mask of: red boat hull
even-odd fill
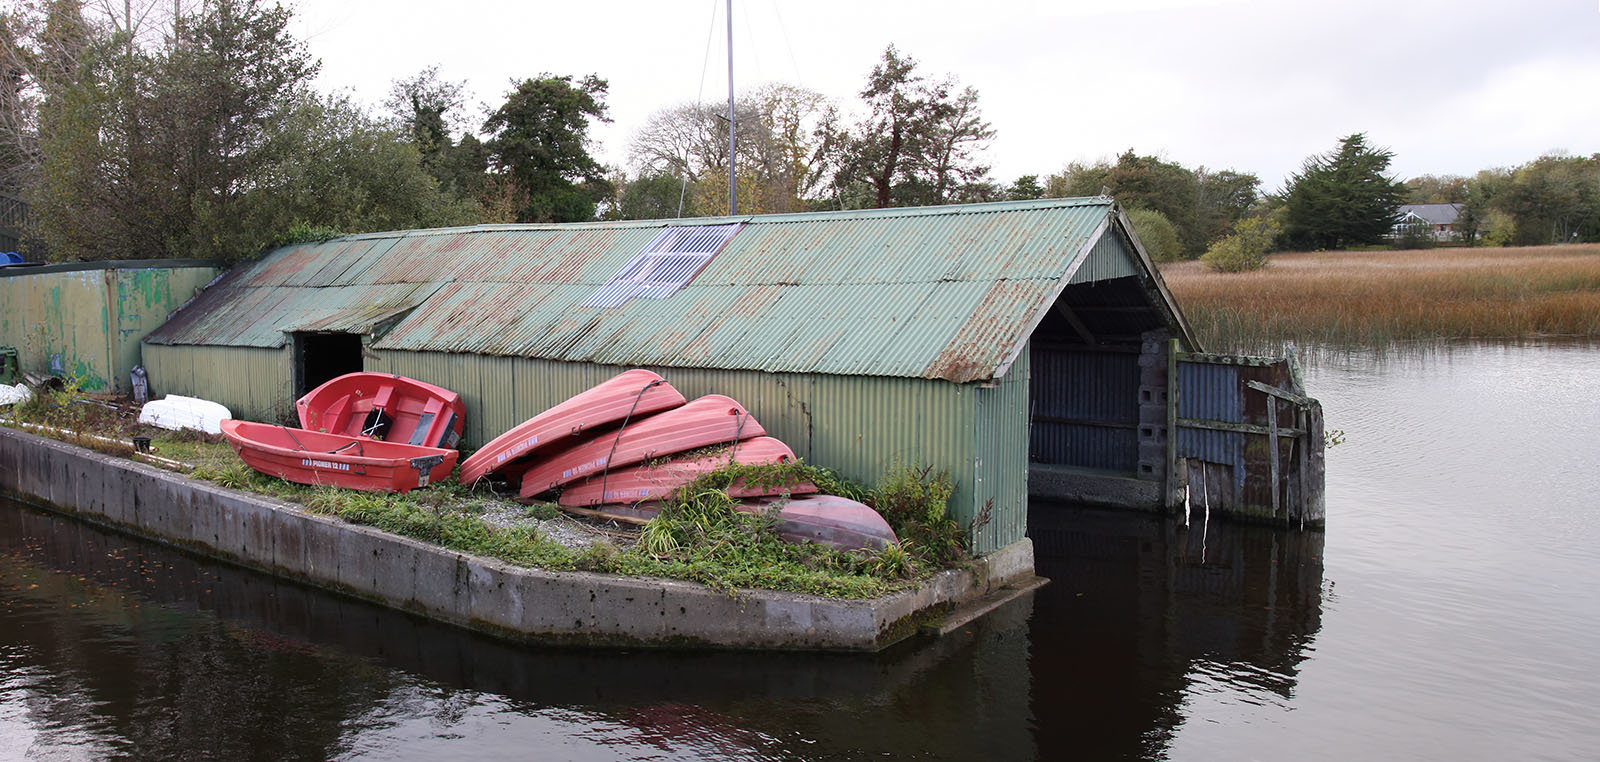
[[[564,451],[554,453],[540,460],[522,474],[520,496],[527,498],[607,469],[614,469],[711,445],[758,437],[766,433],[759,423],[736,401],[723,395],[707,395],[679,407],[630,424],[614,433],[607,433],[591,438]]]
[[[521,459],[562,446],[575,444],[577,439],[597,429],[627,419],[638,420],[644,416],[685,405],[686,398],[654,372],[633,368],[551,408],[508,431],[486,444],[462,463],[460,479],[463,484],[470,484]]]
[[[221,423],[222,433],[247,465],[264,474],[303,484],[336,486],[368,491],[405,492],[450,477],[459,454],[456,450],[418,446],[228,419]]]
[[[344,375],[324,383],[297,401],[297,413],[303,430],[358,437],[377,438],[392,443],[431,447],[454,448],[464,428],[464,405],[458,393],[428,383],[393,374],[359,372]]]
[[[727,452],[695,459],[679,458],[655,465],[639,465],[611,472],[603,477],[595,476],[562,489],[558,502],[562,505],[579,507],[604,504],[626,504],[665,500],[678,490],[696,479],[733,463],[748,464],[788,463],[796,460],[793,451],[779,440],[769,437],[757,437],[739,443]],[[798,482],[786,485],[752,486],[736,481],[727,488],[728,495],[739,498],[787,494],[807,494],[816,492],[817,488],[809,482]]]

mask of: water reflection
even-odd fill
[[[1249,701],[1288,696],[1319,618],[1320,548],[1315,537],[1214,524],[1204,531],[1157,520],[1060,506],[1040,506],[1034,528],[1040,567],[1055,583],[950,637],[912,642],[875,656],[539,649],[514,645],[138,542],[53,515],[5,504],[0,514],[0,743],[41,756],[379,758],[544,753],[571,759],[837,759],[889,755],[917,759],[1138,758],[1160,756],[1192,690],[1222,690]]]
[[[1187,528],[1178,522],[1035,501],[1031,508],[1029,534],[1034,538],[1038,569],[1055,581],[1037,594],[1031,632],[1034,679],[1046,684],[1033,692],[1033,714],[1054,719],[1036,728],[1038,758],[1146,759],[1163,756],[1194,692],[1224,692],[1240,702],[1284,702],[1293,694],[1299,670],[1321,625],[1323,574],[1321,532],[1289,533],[1263,527],[1197,520]]]
[[[548,753],[571,759],[654,758],[789,759],[898,753],[921,758],[965,759],[997,752],[1014,759],[1030,757],[1025,600],[954,637],[912,644],[876,656],[540,649],[519,646],[181,554],[13,504],[0,503],[0,707],[0,745],[47,757],[71,748],[92,757],[131,753],[151,757],[422,758],[439,754]]]

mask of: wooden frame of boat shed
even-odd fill
[[[1026,538],[1030,472],[1055,467],[1111,475],[1115,484],[1150,487],[1155,506],[1170,502],[1167,380],[1173,351],[1198,352],[1186,323],[1127,220],[1110,198],[1096,197],[930,207],[675,220],[480,226],[358,235],[285,247],[234,268],[144,340],[143,355],[154,394],[178,393],[222,402],[243,419],[293,421],[293,399],[327,378],[356,369],[398,373],[458,391],[468,405],[464,447],[476,447],[527,418],[632,366],[654,369],[690,398],[714,392],[732,396],[807,461],[871,485],[898,463],[944,468],[953,477],[952,517],[973,525],[972,550],[984,555]]]

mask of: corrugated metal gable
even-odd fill
[[[373,346],[384,349],[530,357],[570,362],[936,378],[962,382],[992,378],[1003,370],[1092,238],[1103,232],[1113,207],[1108,199],[1092,198],[942,207],[709,219],[565,225],[491,226],[365,235],[280,249],[218,285],[219,289],[157,337],[161,343],[281,347],[285,329],[361,330],[369,318],[416,307]],[[666,225],[744,222],[744,228],[690,284],[666,299],[634,299],[614,309],[581,306]]]

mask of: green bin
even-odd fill
[[[22,373],[20,368],[17,350],[13,347],[0,347],[0,384],[13,385],[19,383],[22,379]]]

